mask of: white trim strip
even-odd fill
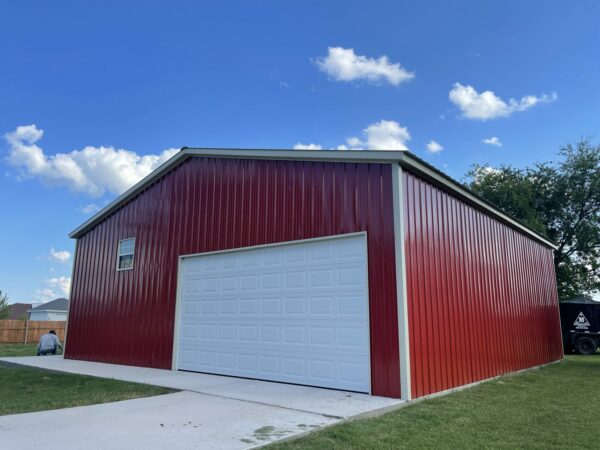
[[[183,262],[183,256],[178,258],[177,281],[176,294],[175,307],[173,339],[172,352],[172,370],[177,372],[178,360],[178,348],[180,321],[181,298],[182,292],[182,287],[181,287],[183,276],[182,272]]]
[[[401,397],[404,400],[411,400],[412,396],[411,387],[410,354],[408,308],[406,282],[406,273],[404,239],[405,235],[404,224],[404,220],[405,208],[403,190],[403,172],[401,167],[397,164],[392,166],[392,173],[394,232],[395,243],[396,277],[397,303],[399,350]]]
[[[69,294],[69,298],[67,304],[67,315],[63,345],[63,355],[66,353],[67,339],[69,324],[69,320],[70,310],[72,303],[72,294],[73,284],[75,269],[75,264],[77,263],[77,259],[78,239],[75,239],[75,243],[73,255],[71,274],[71,282]]]
[[[339,235],[336,237],[350,237],[353,235],[363,235],[365,263],[364,271],[366,287],[367,303],[366,307],[367,325],[368,328],[367,333],[367,341],[369,368],[368,366],[369,386],[369,395],[373,395],[373,379],[372,374],[373,366],[372,362],[371,333],[371,318],[370,309],[371,303],[369,277],[369,262],[368,239],[367,230],[362,232],[352,233],[343,235]]]
[[[180,152],[191,156],[242,159],[292,160],[323,161],[357,162],[378,163],[389,163],[398,161],[406,151],[349,150],[341,151],[322,150],[318,151],[310,150],[302,150],[276,149],[272,150],[264,149],[232,149],[184,148]]]
[[[182,259],[199,256],[203,256],[222,253],[246,251],[271,247],[286,245],[302,244],[305,243],[323,240],[328,240],[358,236],[362,235],[367,236],[367,231],[361,231],[359,232],[355,232],[343,234],[323,236],[298,240],[284,241],[265,244],[260,244],[252,246],[241,247],[205,252],[182,255],[178,258]]]

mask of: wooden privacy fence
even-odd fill
[[[0,320],[0,343],[38,343],[41,336],[51,330],[55,330],[58,337],[62,344],[64,340],[67,321],[43,321],[21,320]]]

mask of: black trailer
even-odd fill
[[[590,355],[595,353],[600,343],[600,303],[592,300],[586,297],[582,297],[565,301],[559,303],[560,309],[562,333],[565,352],[575,351],[584,355]]]

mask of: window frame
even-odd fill
[[[122,271],[133,270],[134,266],[135,256],[135,237],[131,237],[127,238],[121,239],[118,242],[117,250],[116,271]],[[130,253],[121,254],[121,246],[124,241],[133,241],[132,249]],[[121,257],[128,256],[131,255],[131,267],[126,267],[122,268],[120,267]]]

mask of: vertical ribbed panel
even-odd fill
[[[406,268],[411,362],[412,397],[419,397],[506,373],[558,360],[562,357],[562,348],[552,250],[540,244],[408,172],[404,172]]]
[[[167,174],[84,235],[78,241],[72,289],[67,358],[162,368],[171,368],[178,257],[182,255],[362,231],[366,231],[368,243],[372,389],[373,395],[400,396],[391,166],[383,164],[335,163],[196,158],[189,159]],[[116,272],[117,240],[136,237],[134,270]]]

